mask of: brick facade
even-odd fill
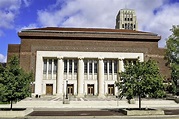
[[[169,77],[169,69],[165,66],[165,62],[164,58],[165,50],[158,48],[158,42],[161,37],[156,34],[145,32],[136,31],[128,30],[106,29],[97,29],[77,28],[41,28],[37,29],[24,30],[18,33],[18,34],[21,39],[21,44],[17,45],[8,45],[8,58],[15,54],[20,58],[20,63],[21,67],[28,71],[33,71],[35,74],[36,55],[36,51],[72,51],[95,52],[121,52],[140,53],[144,53],[144,59],[146,60],[150,58],[155,59],[158,63],[161,72],[164,76]]]

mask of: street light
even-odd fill
[[[68,99],[68,79],[66,79],[66,99]]]
[[[139,101],[139,110],[141,110],[141,93],[140,90],[141,92],[140,87],[138,84],[138,89]],[[140,84],[141,79],[140,75],[138,79],[137,79]]]

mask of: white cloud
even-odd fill
[[[159,46],[161,47],[166,45],[166,42],[165,42],[167,38],[168,38],[171,33],[170,29],[172,28],[172,25],[178,25],[179,23],[179,13],[178,15],[179,7],[178,8],[179,4],[179,3],[177,4],[178,3],[170,5],[165,5],[161,7],[161,11],[160,9],[149,23],[147,27],[148,28],[146,29],[159,34],[162,35],[162,40],[159,41]]]
[[[1,37],[3,33],[3,29],[10,29],[14,28],[14,21],[17,16],[18,16],[20,8],[24,5],[27,7],[30,5],[30,1],[28,0],[0,0],[0,30],[1,28],[0,33],[0,35]]]
[[[7,57],[1,54],[0,55],[0,62],[7,62]]]
[[[30,29],[37,28],[39,26],[37,24],[33,23],[31,24],[27,25],[29,26],[24,26],[16,29],[17,33],[18,32],[25,29]]]
[[[26,7],[29,7],[31,3],[30,0],[23,0],[24,3]]]
[[[38,21],[41,26],[50,26],[73,27],[101,27],[114,28],[115,26],[116,21],[116,16],[119,10],[124,8],[135,9],[136,11],[138,22],[138,26],[139,30],[157,33],[158,34],[162,36],[162,40],[160,40],[159,44],[160,48],[165,46],[165,39],[172,33],[168,30],[175,24],[179,24],[179,13],[178,15],[179,8],[179,4],[175,3],[176,4],[168,4],[170,0],[153,0],[152,2],[148,0],[93,0],[68,0],[64,1],[63,5],[59,7],[59,4],[60,0],[57,0],[56,4],[48,6],[47,9],[38,11]]]

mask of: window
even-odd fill
[[[112,60],[107,61],[109,62],[109,73],[112,73]]]
[[[92,73],[93,73],[94,70],[94,73],[97,73],[97,61],[95,60],[84,60],[84,73],[89,73],[87,72]]]
[[[127,29],[127,23],[125,23],[125,29]]]
[[[137,59],[125,59],[124,61],[124,65],[131,64],[136,64]]]
[[[117,73],[117,60],[104,60],[104,73],[109,73],[113,73],[114,70],[114,73]],[[110,72],[108,72],[108,71],[109,71]]]
[[[74,73],[77,73],[77,64],[78,64],[76,59],[75,61],[74,59]]]
[[[92,61],[89,61],[89,73],[92,73]]]
[[[122,24],[122,28],[124,28],[124,24]]]
[[[127,28],[128,29],[130,29],[130,23],[128,23]]]
[[[56,74],[57,72],[57,60],[54,60],[54,62],[53,73]]]
[[[64,72],[67,73],[67,60],[64,60]]]
[[[97,73],[97,61],[95,59],[94,64],[94,73]]]
[[[118,61],[114,60],[114,73],[117,73],[117,62]]]
[[[84,63],[84,73],[87,73],[87,60],[85,60]]]
[[[69,60],[69,72],[72,73],[72,60]]]
[[[134,19],[130,18],[130,22],[131,21]]]
[[[52,59],[49,59],[49,63],[48,70],[48,74],[51,74],[52,72]]]
[[[77,60],[73,59],[67,59],[65,60],[64,61],[64,73],[67,73],[68,70],[70,74],[71,73],[73,72],[74,69],[74,73],[77,73],[77,63],[78,65]],[[73,66],[74,66],[74,67],[73,68]]]
[[[43,74],[46,74],[47,72],[47,59],[44,59],[43,62],[44,63],[43,68]]]
[[[104,60],[104,73],[107,73],[107,60]]]

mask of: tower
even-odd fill
[[[118,13],[118,15],[116,17],[116,24],[115,28],[118,29],[125,29],[134,30],[138,30],[138,27],[136,15],[134,10],[130,9],[121,9]]]

